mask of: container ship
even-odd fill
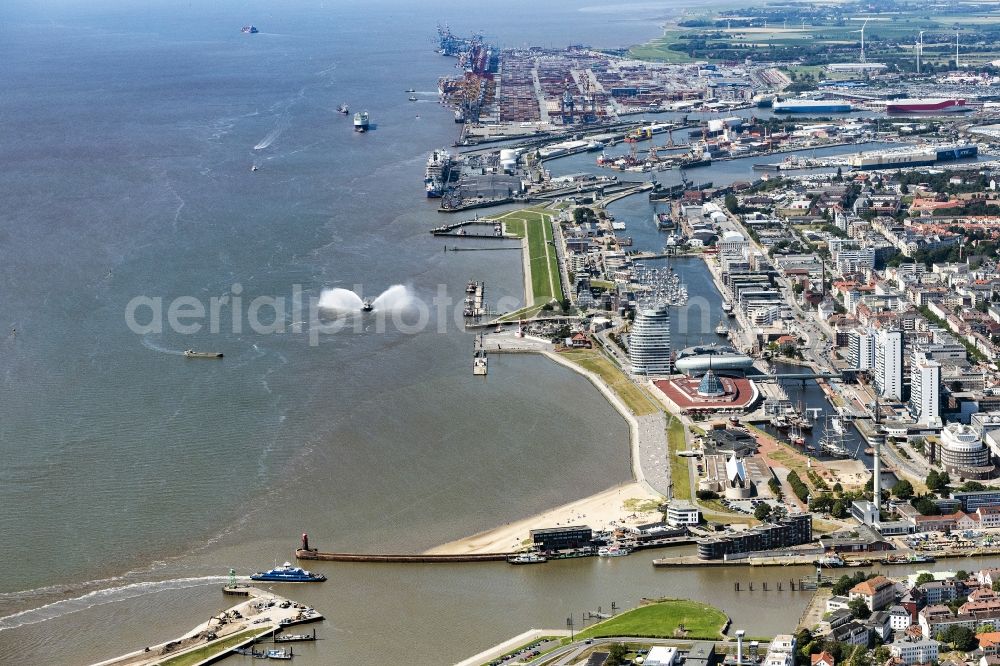
[[[864,153],[853,156],[847,161],[851,169],[858,170],[885,169],[916,166],[927,166],[942,162],[976,158],[978,154],[978,144],[947,144],[945,145],[921,147],[900,151]]]
[[[446,188],[449,179],[451,167],[451,155],[443,149],[439,149],[432,152],[427,162],[425,172],[425,181],[426,194],[428,198],[438,198],[442,197]]]
[[[774,100],[772,107],[773,112],[778,113],[842,113],[851,112],[853,109],[852,103],[833,100],[790,100],[780,101]]]
[[[369,115],[367,111],[364,111],[355,113],[353,121],[355,131],[364,133],[369,130]]]
[[[973,110],[966,105],[966,99],[942,98],[926,98],[922,99],[902,99],[892,100],[887,103],[886,113],[913,114],[936,114],[965,112]]]

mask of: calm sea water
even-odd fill
[[[459,34],[481,29],[504,45],[586,42],[607,47],[641,41],[658,33],[656,20],[676,3],[515,2],[466,10],[452,3],[308,2],[131,3],[14,2],[0,9],[0,145],[6,166],[0,173],[0,484],[0,663],[87,663],[174,637],[229,603],[217,590],[230,566],[244,574],[288,558],[304,530],[321,549],[419,550],[613,486],[629,477],[625,424],[592,387],[565,369],[535,358],[496,357],[484,382],[468,373],[472,338],[455,327],[409,334],[363,322],[360,330],[320,336],[316,345],[291,311],[279,317],[287,332],[264,335],[224,321],[217,332],[135,334],[124,317],[132,298],[240,298],[291,297],[298,284],[306,300],[331,287],[359,288],[370,297],[397,283],[428,303],[441,288],[459,298],[468,278],[485,279],[491,302],[522,294],[517,252],[447,253],[426,231],[442,219],[423,198],[421,176],[428,151],[453,142],[457,129],[434,95],[438,76],[453,72],[454,62],[433,53],[435,23],[447,20]],[[423,664],[450,663],[530,626],[562,626],[568,614],[663,593],[715,601],[761,634],[785,629],[805,598],[775,594],[755,598],[753,611],[743,611],[726,575],[654,572],[646,556],[616,562],[580,562],[535,569],[492,565],[413,567],[318,564],[331,582],[292,592],[329,616],[318,629],[325,640],[303,649],[302,664],[317,664],[374,656]],[[341,103],[372,112],[373,132],[358,136],[334,109]],[[715,320],[719,303],[700,263],[677,263],[692,284],[702,284]],[[188,348],[224,351],[223,361],[192,361],[179,354]],[[257,36],[238,32],[248,22],[260,27]]]

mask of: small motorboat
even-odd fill
[[[347,104],[342,104],[337,107],[337,112],[343,115],[348,115],[349,113],[349,108]]]
[[[415,89],[411,88],[407,88],[404,92],[411,93],[415,92]]]
[[[258,166],[253,164],[250,170],[252,171],[250,172],[255,172],[259,170]]]
[[[201,352],[188,349],[183,352],[183,355],[187,358],[195,358],[212,359],[223,358],[223,352]]]
[[[408,100],[412,102],[418,101],[418,99],[416,96],[412,96],[412,95],[408,97]]]
[[[371,312],[373,309],[373,305],[371,299],[364,299],[361,309],[362,312]]]
[[[283,660],[291,660],[294,655],[292,650],[290,647],[288,650],[282,649],[269,649],[266,654],[268,659]]]
[[[250,579],[257,581],[282,582],[321,582],[326,580],[326,576],[322,574],[312,573],[301,568],[292,566],[290,562],[286,562],[281,566],[277,566],[268,571],[251,574]]]

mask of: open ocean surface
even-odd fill
[[[320,335],[316,346],[291,312],[279,318],[287,332],[266,334],[233,327],[227,305],[218,332],[134,334],[126,324],[125,309],[135,296],[164,299],[241,296],[244,310],[258,296],[315,298],[326,288],[359,286],[368,297],[398,283],[428,303],[442,286],[458,300],[468,279],[486,279],[489,302],[522,297],[518,252],[448,253],[426,231],[443,219],[424,198],[422,176],[427,153],[454,141],[458,129],[436,99],[437,78],[454,72],[455,61],[434,53],[436,22],[447,21],[459,35],[479,29],[503,45],[588,43],[615,48],[658,35],[657,19],[678,3],[508,2],[491,4],[347,2],[6,2],[0,10],[0,199],[0,563],[0,664],[85,664],[176,637],[231,603],[218,590],[231,566],[243,575],[290,558],[303,530],[321,550],[417,551],[612,487],[629,478],[626,424],[588,383],[562,367],[532,357],[494,357],[486,380],[470,376],[472,337],[454,326],[412,334],[372,327]],[[713,600],[759,635],[788,628],[806,597],[772,592],[736,609],[729,576],[715,572],[654,573],[646,556],[612,562],[582,561],[543,567],[314,565],[330,582],[284,592],[326,614],[317,644],[303,647],[296,663],[325,664],[365,658],[421,664],[449,664],[532,626],[561,627],[570,613],[660,594]],[[679,262],[695,295],[711,300],[713,326],[719,301],[700,262]],[[335,109],[341,103],[372,112],[373,131],[359,136]],[[192,361],[180,355],[187,348],[225,352],[223,361]],[[647,224],[650,211],[630,202],[621,209]],[[255,36],[239,33],[248,22],[261,29]]]

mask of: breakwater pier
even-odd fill
[[[342,562],[391,563],[442,563],[506,561],[510,553],[462,554],[457,555],[445,554],[436,555],[428,554],[369,554],[334,552],[322,552],[315,549],[304,549],[300,548],[295,551],[296,558],[302,560],[313,560]]]
[[[179,638],[157,645],[150,646],[113,659],[101,662],[94,666],[151,666],[158,664],[188,663],[193,664],[209,663],[233,653],[264,654],[253,650],[253,645],[260,640],[273,636],[287,627],[321,620],[325,617],[315,610],[267,590],[233,582],[222,589],[224,594],[244,598],[239,603],[213,616]]]

